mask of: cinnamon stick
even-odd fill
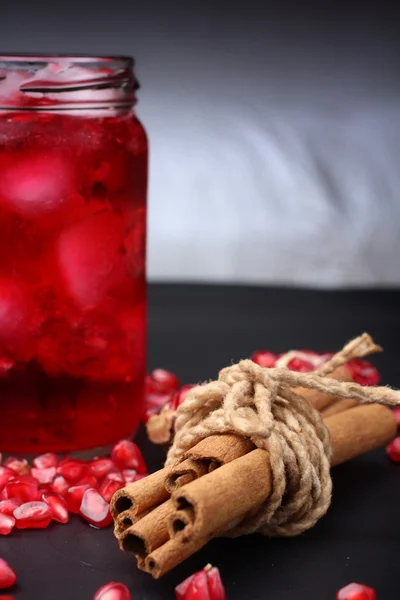
[[[338,400],[335,396],[324,394],[316,390],[298,387],[294,391],[308,400],[309,402],[316,410],[321,411],[328,406],[333,404]],[[343,366],[336,369],[330,374],[325,377],[340,381],[347,382],[352,381],[352,376],[350,370]]]
[[[158,548],[146,557],[146,559],[138,563],[138,568],[150,574],[157,579],[173,569],[183,561],[201,549],[208,541],[202,540],[193,540],[189,542],[183,543],[175,539],[170,539],[163,545]]]
[[[122,513],[126,511],[130,511],[131,516],[135,517],[146,510],[155,507],[169,498],[169,494],[165,488],[165,481],[170,469],[164,468],[138,481],[129,484],[114,494],[110,504],[110,510],[114,520]]]
[[[165,483],[165,486],[168,492],[171,493],[180,487],[204,475],[209,471],[210,465],[210,460],[206,457],[202,458],[198,457],[196,461],[191,458],[188,458],[171,469]]]
[[[350,398],[345,398],[334,401],[334,403],[329,405],[321,411],[321,415],[323,419],[345,411],[358,405],[358,401]]]
[[[169,538],[168,525],[171,517],[174,511],[174,507],[171,500],[167,500],[133,525],[124,531],[120,537],[119,542],[120,548],[125,551],[131,552],[139,559],[143,559],[151,552],[165,543]]]
[[[184,512],[191,525],[184,524],[178,515],[172,529],[179,540],[202,539],[209,539],[226,531],[245,515],[254,511],[267,499],[271,491],[271,474],[268,452],[257,449],[231,462],[178,490],[172,497],[176,510]],[[326,424],[330,432],[333,451],[332,466],[385,444],[395,436],[397,430],[395,421],[391,410],[381,405],[368,405],[354,408],[326,419]]]

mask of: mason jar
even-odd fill
[[[125,57],[0,56],[0,450],[7,453],[70,452],[104,447],[135,432],[142,414],[146,350],[146,287],[145,264],[147,165],[148,154],[146,134],[135,113],[137,83],[133,71],[133,59]]]

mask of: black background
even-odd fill
[[[354,580],[376,587],[378,600],[394,600],[398,598],[399,511],[400,503],[400,467],[389,462],[383,450],[378,450],[333,469],[334,486],[333,503],[327,515],[310,531],[298,538],[272,540],[254,536],[233,540],[216,540],[159,582],[137,570],[133,559],[119,551],[111,530],[95,530],[75,517],[65,526],[55,524],[43,531],[14,531],[9,537],[0,539],[0,555],[10,561],[17,573],[19,582],[14,595],[16,600],[91,600],[97,588],[111,580],[123,581],[130,587],[133,600],[173,600],[173,588],[184,578],[209,562],[219,567],[226,587],[228,600],[334,600],[336,590]],[[381,368],[383,382],[400,387],[398,330],[400,291],[317,292],[304,290],[193,286],[157,286],[150,287],[149,367],[162,366],[176,371],[184,382],[195,382],[216,377],[220,368],[249,355],[253,350],[264,347],[277,352],[295,348],[313,348],[320,351],[339,349],[350,338],[366,330],[385,348],[385,352],[373,360]],[[142,431],[139,440],[151,470],[161,467],[163,454],[148,443]]]

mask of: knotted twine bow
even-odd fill
[[[178,464],[186,452],[204,438],[214,434],[233,433],[249,438],[259,448],[266,450],[269,454],[272,478],[272,493],[259,511],[234,527],[228,534],[233,537],[256,532],[270,536],[294,536],[312,527],[327,511],[331,503],[332,484],[330,472],[331,449],[329,433],[318,411],[314,409],[306,399],[293,391],[294,387],[310,388],[342,398],[353,398],[362,403],[378,403],[395,406],[400,404],[400,393],[387,387],[365,388],[355,383],[341,382],[324,377],[353,356],[364,356],[377,348],[366,333],[348,344],[326,364],[316,371],[309,373],[297,373],[284,368],[264,368],[247,359],[220,371],[218,380],[192,389],[178,410],[175,426],[175,438],[167,456],[166,467]]]

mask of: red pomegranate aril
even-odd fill
[[[89,473],[98,479],[103,479],[108,472],[115,469],[115,465],[113,461],[109,458],[98,458],[93,460],[89,463],[88,468]]]
[[[376,600],[376,593],[374,589],[365,585],[357,583],[350,583],[350,584],[342,588],[337,592],[336,596],[336,600]]]
[[[9,457],[4,461],[3,466],[7,467],[19,475],[30,475],[30,467],[28,461],[25,459],[13,457]]]
[[[10,565],[4,559],[0,558],[0,589],[7,589],[14,585],[16,581],[16,575],[14,571]]]
[[[130,468],[134,469],[139,473],[143,473],[147,471],[147,468],[140,450],[136,444],[129,440],[121,440],[112,448],[111,455],[112,459],[119,468]]]
[[[44,492],[42,496],[43,501],[50,507],[52,515],[52,519],[58,522],[65,524],[69,522],[69,515],[67,503],[63,497],[53,493],[49,492]]]
[[[400,436],[397,436],[391,443],[387,445],[386,450],[387,454],[392,461],[398,463],[396,462],[400,462]]]
[[[84,475],[87,467],[84,463],[73,460],[67,460],[67,461],[60,463],[57,469],[57,474],[62,476],[68,481],[72,484],[76,484]]]
[[[398,427],[400,427],[400,407],[398,407],[393,409],[393,415],[396,421]]]
[[[124,469],[122,472],[122,473],[125,483],[130,483],[134,481],[135,481],[137,474],[136,470],[132,469]]]
[[[309,361],[295,357],[290,360],[287,365],[287,368],[293,371],[302,372],[310,372],[314,370],[314,365]]]
[[[105,478],[101,484],[99,488],[99,493],[106,502],[109,504],[111,500],[116,491],[124,487],[125,483]]]
[[[84,492],[80,509],[80,515],[92,525],[99,528],[108,526],[112,521],[112,517],[109,509],[109,505],[102,497],[96,489],[89,489]]]
[[[277,358],[275,354],[269,351],[265,350],[260,350],[252,353],[251,359],[261,367],[269,368],[274,367],[276,362]]]
[[[65,498],[69,512],[76,514],[79,514],[81,504],[84,493],[89,489],[90,489],[88,484],[79,485],[73,486],[69,488]]]
[[[13,516],[6,514],[0,513],[0,535],[8,535],[12,530],[15,524],[15,520]]]
[[[93,598],[93,600],[131,600],[131,595],[126,585],[122,583],[118,582],[111,582],[104,585],[98,589]]]
[[[4,490],[3,489],[7,483],[11,478],[15,477],[15,472],[7,467],[3,466],[0,466],[0,490]]]
[[[56,475],[56,467],[50,467],[46,468],[41,469],[37,468],[32,468],[31,473],[34,478],[41,484],[46,485],[52,483]]]
[[[50,507],[45,502],[39,501],[35,501],[31,502],[28,502],[15,509],[13,515],[16,521],[15,526],[19,529],[23,529],[32,528],[37,529],[46,528],[50,523],[52,515]]]
[[[53,467],[57,467],[58,460],[56,454],[49,452],[38,456],[33,459],[33,466],[38,469],[45,469]]]
[[[55,493],[64,496],[67,494],[68,490],[71,486],[70,485],[65,479],[63,476],[59,475],[58,477],[57,475],[51,485],[51,490]]]
[[[153,392],[158,393],[167,392],[175,390],[179,387],[179,379],[177,375],[165,369],[159,368],[152,371],[150,376],[146,380],[146,391],[149,393]]]
[[[2,501],[8,499],[8,496],[6,488],[4,488],[4,489],[0,491],[0,501]]]
[[[11,499],[7,499],[0,501],[0,513],[3,514],[9,515],[13,515],[14,510],[23,503],[21,499],[15,498],[9,498]]]
[[[28,475],[23,475],[9,480],[6,486],[7,492],[9,498],[16,497],[20,499],[24,502],[29,502],[33,501],[37,499],[38,489],[38,481],[32,477]]]
[[[226,595],[222,581],[218,569],[208,564],[202,571],[197,572],[185,580],[175,588],[176,600],[226,600]]]
[[[95,476],[90,474],[87,474],[79,480],[76,485],[82,485],[87,484],[89,487],[98,489],[99,482],[98,480]]]
[[[112,480],[120,482],[125,482],[124,477],[122,473],[119,469],[115,469],[106,474],[105,479]]]

